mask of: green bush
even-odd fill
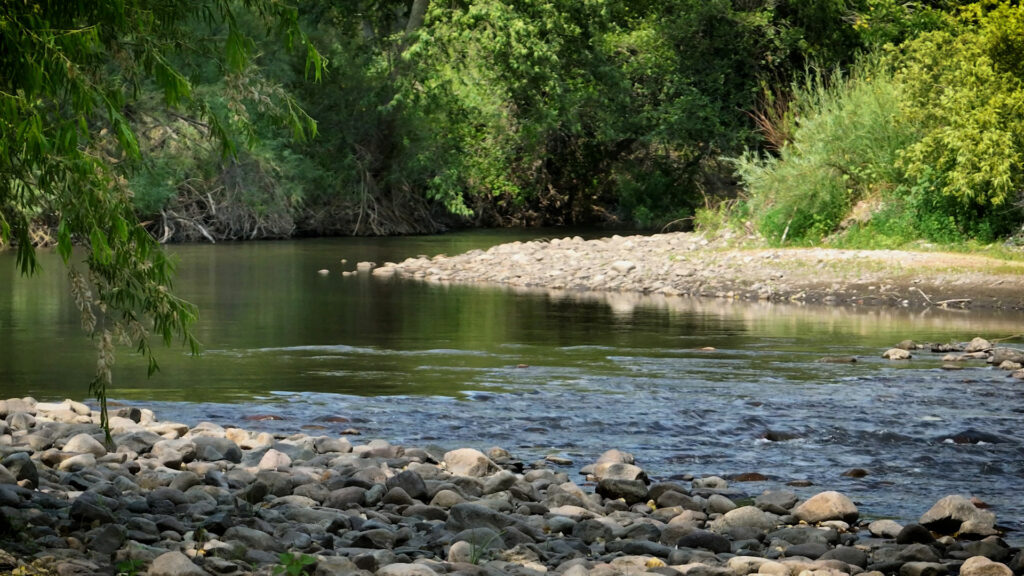
[[[1024,9],[1004,2],[966,6],[955,26],[919,34],[883,57],[867,57],[847,76],[815,77],[797,90],[789,113],[778,118],[794,118],[791,125],[778,127],[778,133],[792,133],[792,138],[774,158],[748,153],[734,162],[748,192],[746,207],[762,234],[771,241],[807,243],[826,239],[844,245],[896,246],[921,239],[948,244],[969,239],[987,242],[1010,234],[1020,227],[1024,182],[1024,28]]]
[[[775,242],[817,242],[836,231],[853,206],[862,199],[871,199],[883,193],[887,184],[902,179],[895,164],[899,152],[913,137],[897,124],[898,92],[887,65],[877,59],[864,62],[846,79],[838,71],[828,76],[814,74],[804,85],[795,88],[790,118],[794,118],[792,141],[783,147],[777,158],[749,152],[734,161],[738,173],[748,192],[747,205],[757,227],[766,238]]]
[[[1013,204],[1020,202],[1024,181],[1024,65],[1024,8],[1003,3],[987,13],[979,4],[965,10],[964,27],[956,32],[940,31],[926,34],[906,44],[895,78],[902,88],[901,123],[920,128],[920,138],[901,153],[901,162],[911,179],[934,174],[935,192],[945,199],[937,202],[956,222],[962,235],[1005,234],[1015,220]]]

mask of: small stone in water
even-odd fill
[[[913,356],[906,350],[898,348],[893,348],[886,351],[882,356],[884,359],[895,360],[905,360],[909,359]]]

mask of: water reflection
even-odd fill
[[[277,413],[285,420],[244,424],[283,432],[320,430],[333,435],[352,425],[368,435],[413,444],[505,446],[526,459],[557,451],[584,463],[611,446],[633,451],[652,475],[761,473],[778,483],[800,478],[851,493],[869,515],[894,513],[911,519],[947,493],[973,493],[994,504],[1000,521],[1019,526],[1024,516],[1024,504],[1014,499],[1024,486],[1024,442],[1019,431],[1019,382],[979,362],[960,372],[941,370],[939,356],[923,352],[907,363],[882,361],[880,352],[906,337],[925,342],[964,341],[979,335],[995,339],[1019,333],[1022,314],[920,309],[845,308],[612,293],[588,293],[447,285],[343,275],[360,260],[395,261],[418,254],[453,253],[510,239],[506,236],[465,235],[452,238],[357,239],[178,247],[180,292],[201,307],[198,334],[207,351],[195,359],[177,349],[161,351],[162,374],[147,380],[144,363],[126,351],[119,357],[113,394],[121,401],[154,406],[163,418],[193,422],[208,419],[235,425],[247,415]],[[4,396],[33,395],[40,399],[83,398],[95,362],[90,344],[82,337],[57,256],[43,255],[47,275],[26,280],[12,278],[13,258],[0,253],[0,332],[0,389]],[[1007,443],[950,445],[943,439],[970,428],[1005,436]],[[856,364],[819,364],[825,355],[857,356]],[[854,466],[870,471],[864,479],[840,476]]]

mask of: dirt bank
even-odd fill
[[[378,276],[395,275],[435,282],[504,284],[513,286],[590,291],[625,291],[667,295],[816,303],[831,305],[1024,309],[1024,263],[966,254],[880,250],[844,250],[821,248],[735,248],[729,238],[709,238],[697,233],[672,233],[647,236],[613,237],[587,241],[579,237],[510,243],[455,256],[420,257],[382,265],[372,272]]]

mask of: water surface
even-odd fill
[[[381,262],[423,254],[454,253],[539,233],[494,232],[400,239],[350,239],[176,247],[179,293],[201,307],[198,335],[206,351],[196,359],[175,348],[159,351],[162,373],[147,380],[143,363],[126,349],[119,357],[112,396],[121,402],[152,406],[160,418],[194,423],[205,420],[275,431],[337,434],[348,428],[397,443],[487,448],[496,444],[529,461],[554,452],[577,461],[570,472],[612,447],[629,450],[655,479],[757,472],[771,478],[768,483],[741,483],[734,486],[752,495],[795,479],[814,482],[800,494],[835,488],[856,499],[864,515],[914,520],[939,498],[951,493],[974,495],[992,504],[1000,523],[1019,531],[1024,521],[1024,440],[1020,431],[1022,383],[981,364],[959,371],[941,370],[939,357],[922,353],[906,364],[883,361],[879,354],[903,338],[939,342],[1012,336],[1024,325],[1022,315],[929,310],[849,309],[749,304],[615,294],[585,294],[442,285],[340,274],[362,260]],[[27,279],[16,278],[11,254],[2,254],[0,262],[0,390],[3,397],[31,395],[41,400],[83,399],[95,360],[90,344],[80,333],[58,258],[43,253],[44,275]],[[1006,442],[961,446],[944,440],[968,428],[995,433]],[[858,356],[856,364],[817,364],[826,355]],[[863,479],[841,476],[852,467],[869,471]],[[790,440],[770,443],[767,432],[784,433]],[[246,417],[268,414],[282,420],[246,421]]]

